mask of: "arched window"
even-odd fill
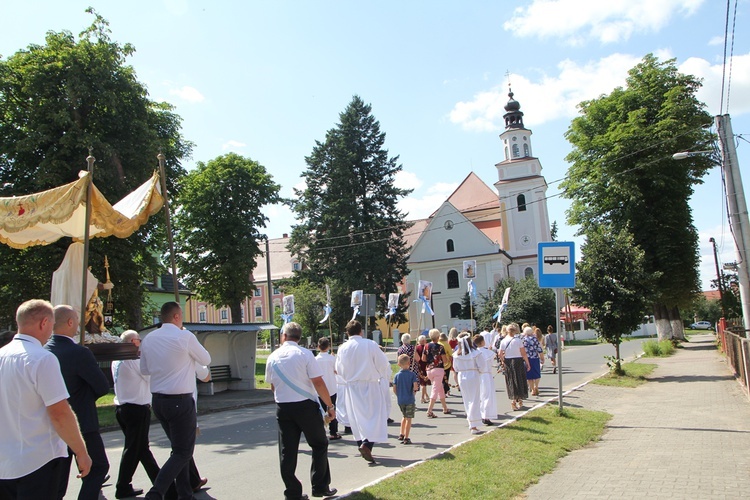
[[[524,144],[523,146],[524,152],[524,156],[526,157],[530,156],[530,152],[528,144]]]
[[[534,276],[534,272],[532,267],[526,267],[524,273],[525,277],[532,277]]]
[[[454,250],[454,243],[452,239],[448,239],[446,242],[446,248],[447,252],[453,252]]]
[[[518,210],[519,212],[524,211],[526,211],[526,206],[525,195],[521,194],[520,193],[517,197],[517,204]]]
[[[457,303],[452,303],[450,306],[450,317],[453,318],[457,318],[460,316],[461,310],[461,304]]]
[[[454,289],[459,288],[459,277],[458,272],[454,270],[450,270],[447,274],[447,288],[450,289]]]
[[[509,152],[509,150],[507,146],[504,149],[505,154],[505,158],[506,160],[510,159]]]
[[[519,148],[517,144],[513,144],[512,147],[513,158],[519,158],[520,156],[520,152]]]

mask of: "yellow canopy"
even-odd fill
[[[0,242],[19,249],[37,245],[48,245],[65,236],[78,240],[84,240],[87,183],[91,180],[89,172],[81,171],[77,181],[39,193],[23,196],[0,198]],[[113,206],[104,197],[96,187],[92,186],[90,237],[104,237],[112,235],[122,238],[128,237],[147,221],[149,217],[160,210],[164,202],[161,192],[158,173],[154,172],[151,178],[134,191]]]

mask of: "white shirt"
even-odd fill
[[[354,335],[339,347],[335,367],[337,373],[343,377],[347,384],[354,382],[377,382],[382,378],[390,379],[391,370],[389,361],[376,342],[363,338],[358,335]]]
[[[470,371],[478,371],[478,360],[479,352],[475,349],[466,354],[465,353],[459,354],[454,351],[453,360],[453,366],[456,371],[460,373]]]
[[[131,404],[140,405],[146,405],[151,404],[152,396],[150,390],[150,377],[141,373],[139,360],[119,360],[112,363],[111,368],[114,384],[115,397],[114,402],[115,405]]]
[[[480,353],[477,357],[477,366],[480,373],[492,373],[492,364],[495,357],[495,353],[486,347],[482,347],[476,350]]]
[[[266,365],[265,380],[274,386],[274,398],[277,403],[299,402],[310,398],[294,389],[283,380],[278,374],[275,367],[281,371],[286,379],[304,392],[315,398],[314,402],[318,402],[318,395],[311,379],[323,376],[321,369],[312,353],[308,349],[300,347],[295,341],[286,341],[282,346],[271,354],[267,360]]]
[[[505,358],[522,358],[520,349],[523,347],[523,343],[522,339],[517,336],[512,337],[508,335],[501,341],[500,348],[501,351],[504,351]]]
[[[335,371],[335,365],[336,359],[329,351],[318,353],[315,359],[321,369],[324,382],[330,395],[337,394],[337,383]]]
[[[57,357],[44,349],[36,338],[18,333],[14,339],[0,350],[0,380],[2,384],[0,391],[0,479],[13,479],[22,477],[38,469],[53,459],[68,456],[66,445],[56,432],[49,418],[47,407],[69,398]]]
[[[211,357],[192,332],[181,329],[171,323],[165,323],[162,327],[148,334],[141,343],[141,350],[140,371],[145,375],[150,375],[150,389],[152,393],[169,394],[192,394],[196,386],[195,362],[204,365],[210,365]]]

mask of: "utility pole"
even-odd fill
[[[713,246],[713,250],[718,283],[718,287],[720,296],[720,305],[722,313],[722,317],[726,319],[726,315],[724,303],[723,277],[720,271],[718,260],[717,250],[715,238],[711,237],[709,241]]]
[[[272,293],[271,264],[270,266],[270,245],[268,235],[265,238],[265,249],[267,280],[266,279],[267,293],[268,323],[273,324],[274,319],[274,315]],[[270,336],[271,350],[272,352],[274,348],[273,330],[271,330]]]
[[[730,116],[728,114],[715,117],[722,159],[722,168],[724,172],[729,210],[729,220],[736,247],[739,267],[738,276],[744,328],[746,338],[750,332],[750,263],[747,252],[750,247],[750,222],[738,161],[731,124]]]

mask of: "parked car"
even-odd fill
[[[711,322],[707,321],[699,321],[691,324],[690,323],[689,328],[693,329],[704,330],[713,330],[713,326]]]

